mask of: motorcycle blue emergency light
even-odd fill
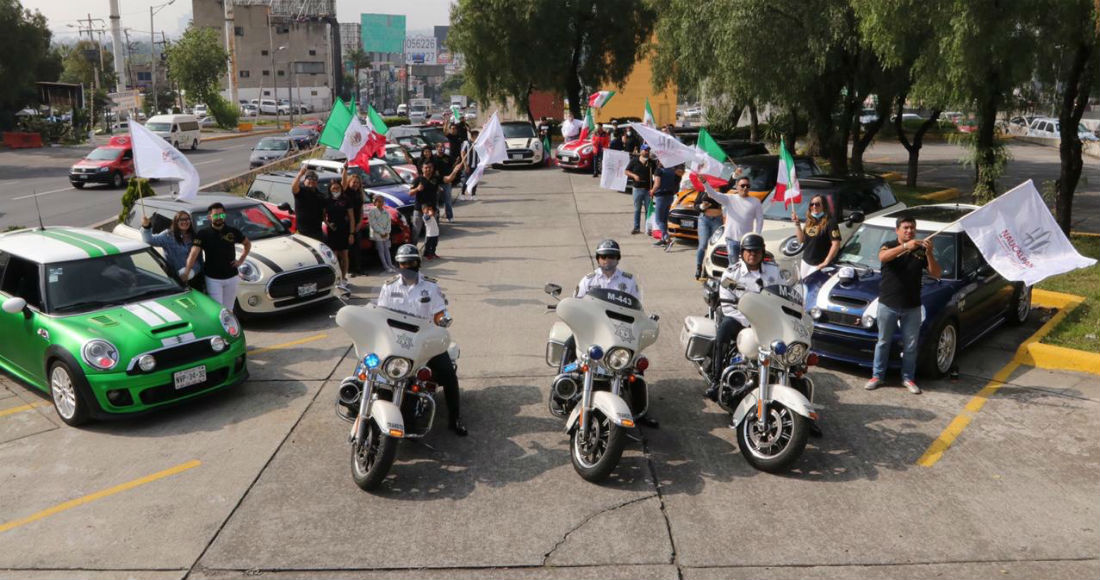
[[[589,357],[593,360],[599,360],[603,358],[604,352],[602,348],[597,345],[592,345],[588,351]]]
[[[771,345],[772,349],[774,353],[781,356],[785,354],[787,350],[787,344],[781,340],[775,340]]]
[[[364,358],[364,363],[368,369],[373,369],[378,367],[380,363],[380,360],[377,354],[371,353]]]

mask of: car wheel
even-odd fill
[[[918,358],[919,367],[923,375],[932,378],[939,378],[947,374],[954,365],[959,345],[958,327],[953,319],[948,318],[940,322],[928,336]]]
[[[124,187],[124,180],[121,172],[116,172],[112,177],[111,184],[113,188],[118,189]]]
[[[1028,286],[1020,285],[1016,290],[1012,301],[1010,304],[1010,311],[1007,315],[1007,320],[1009,324],[1017,326],[1026,322],[1031,310],[1032,289]]]
[[[79,375],[75,374],[65,362],[59,360],[53,362],[49,367],[48,377],[51,395],[55,409],[58,415],[67,425],[75,427],[87,422],[89,417],[88,404],[85,400],[78,385]]]

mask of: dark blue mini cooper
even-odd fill
[[[978,207],[973,205],[940,204],[909,208],[868,219],[840,250],[836,264],[805,279],[805,306],[814,320],[813,351],[824,357],[868,367],[872,366],[878,330],[876,316],[881,275],[878,254],[881,244],[896,239],[895,224],[898,217],[908,215],[916,219],[918,240],[945,229],[933,238],[935,256],[942,268],[942,278],[937,280],[925,274],[921,289],[922,319],[919,342],[918,370],[927,377],[939,377],[951,370],[959,350],[971,344],[1003,323],[1020,324],[1026,320],[1031,307],[1031,289],[1019,282],[1008,282],[989,266],[967,234],[955,222]],[[901,367],[901,331],[895,333],[890,359],[891,367]]]

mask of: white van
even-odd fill
[[[170,143],[177,149],[185,147],[196,150],[201,139],[198,119],[194,115],[180,114],[170,114],[168,115],[157,115],[152,117],[145,123],[145,127],[155,134],[161,137]]]
[[[397,106],[396,115],[400,117],[408,117],[408,107],[406,103],[402,103]]]

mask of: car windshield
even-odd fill
[[[164,259],[150,248],[127,253],[108,255],[97,258],[50,264],[46,264],[46,295],[50,313],[71,314],[173,294],[186,290],[185,286],[170,272]]]
[[[385,164],[376,164],[369,165],[369,172],[365,172],[362,177],[364,187],[375,187],[404,184],[405,182],[391,167]]]
[[[147,130],[155,132],[169,132],[171,128],[171,123],[155,122],[156,123],[151,122],[146,124],[145,127]]]
[[[769,191],[774,188],[777,181],[778,169],[778,158],[765,160],[745,162],[739,164],[744,175],[750,178],[750,190],[755,191]],[[796,174],[801,177],[813,176],[819,173],[815,164],[809,159],[801,159],[795,158],[795,164]]]
[[[227,208],[226,213],[225,223],[241,231],[249,240],[253,241],[281,236],[289,233],[278,219],[263,204],[258,203],[251,205]],[[206,211],[192,213],[193,223],[196,230],[209,227],[209,216]]]
[[[295,128],[288,133],[293,136],[307,136],[311,134],[311,130],[304,128]]]
[[[406,159],[402,149],[394,147],[396,148],[386,148],[384,159],[388,164],[395,165],[407,164],[408,160]]]
[[[256,150],[267,151],[283,151],[288,150],[290,146],[288,141],[284,139],[274,139],[268,138],[260,141],[256,146]]]
[[[441,128],[425,128],[421,130],[420,134],[422,138],[433,146],[440,143],[446,143],[447,141]]]
[[[428,142],[418,136],[397,137],[397,143],[407,148],[415,158],[418,154],[425,146],[428,146]]]
[[[503,124],[502,126],[504,137],[508,139],[532,138],[537,136],[534,129],[530,124]]]
[[[102,161],[108,161],[117,159],[121,154],[123,150],[114,148],[99,147],[91,152],[86,158],[87,160]]]
[[[288,203],[294,205],[293,195],[291,189],[291,182],[281,180],[277,181],[258,178],[252,184],[247,195],[248,197],[258,199],[277,205],[284,203]]]
[[[856,232],[842,247],[838,255],[837,265],[847,264],[879,270],[881,266],[878,256],[879,250],[884,243],[897,240],[896,230],[888,227],[863,225]],[[956,249],[957,239],[954,234],[941,233],[932,238],[935,257],[942,270],[942,277],[952,279],[957,275]],[[931,232],[917,230],[916,239],[922,239],[928,236]]]

